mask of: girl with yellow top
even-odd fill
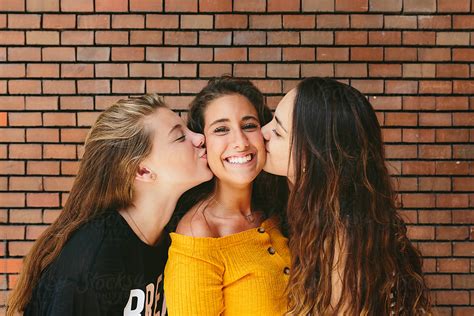
[[[271,111],[263,104],[263,96],[250,81],[226,77],[213,79],[196,97],[191,105],[188,125],[191,130],[203,132],[206,138],[208,165],[215,175],[214,179],[185,194],[178,204],[178,211],[187,211],[177,226],[176,233],[171,234],[172,243],[169,252],[169,258],[165,271],[165,294],[169,315],[282,315],[288,310],[285,290],[289,276],[290,258],[286,239],[280,230],[287,193],[285,180],[261,172],[265,163],[266,151],[260,127],[271,119]]]

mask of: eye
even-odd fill
[[[272,131],[277,137],[281,137],[281,136],[277,131],[276,129],[272,129]]]
[[[229,128],[225,126],[222,126],[218,127],[214,129],[214,133],[219,134],[224,134],[228,132],[229,130]]]
[[[178,142],[183,142],[186,138],[185,134],[184,136],[183,134],[182,136],[176,139],[175,141]]]
[[[248,123],[246,124],[242,127],[244,130],[248,130],[252,131],[258,128],[260,126],[254,123]]]

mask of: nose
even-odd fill
[[[263,136],[266,141],[269,141],[271,136],[271,133],[270,122],[269,122],[261,128],[261,131]]]
[[[235,133],[234,146],[234,148],[241,150],[243,150],[249,147],[249,142],[247,137],[244,132],[243,132],[240,130]]]
[[[205,139],[204,135],[199,133],[195,133],[190,131],[192,135],[192,142],[195,147],[200,148],[205,144]]]

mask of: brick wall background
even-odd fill
[[[394,177],[399,183],[401,211],[409,223],[409,235],[418,245],[425,257],[424,267],[438,315],[474,315],[474,309],[474,144],[474,47],[474,0],[139,0],[0,0],[0,311],[4,312],[7,293],[15,284],[22,259],[40,233],[55,219],[66,199],[77,169],[86,132],[100,111],[122,96],[152,92],[162,93],[176,111],[185,111],[188,103],[210,77],[226,73],[252,79],[267,97],[268,104],[274,107],[285,92],[305,76],[329,76],[351,84],[368,95],[382,124],[388,157]]]

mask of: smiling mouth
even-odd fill
[[[231,157],[225,158],[225,161],[231,164],[238,165],[242,165],[247,163],[253,160],[255,156],[255,154],[247,154],[249,155],[238,157]]]

